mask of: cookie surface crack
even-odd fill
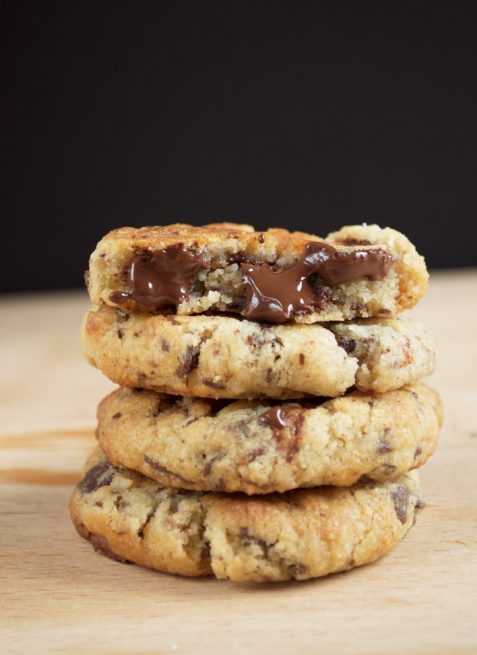
[[[148,456],[144,454],[144,461],[152,468],[162,475],[170,476],[177,479],[181,482],[187,484],[192,484],[192,482],[179,474],[175,473],[159,463]]]
[[[152,509],[148,513],[145,520],[143,521],[141,526],[137,529],[137,535],[141,540],[144,539],[144,533],[145,529],[149,523],[153,518],[156,512],[159,505],[159,501],[158,501],[153,497],[152,499],[154,504]]]

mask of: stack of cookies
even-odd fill
[[[347,226],[325,238],[279,229],[256,232],[248,226],[223,223],[196,228],[182,223],[166,227],[122,228],[105,235],[92,255],[86,281],[94,308],[86,315],[83,331],[86,358],[120,387],[100,403],[98,410],[97,446],[69,503],[75,527],[100,552],[116,559],[186,576],[212,575],[237,581],[305,580],[372,562],[393,548],[414,524],[416,511],[423,506],[416,469],[433,453],[442,419],[440,396],[418,380],[434,371],[435,348],[420,324],[397,315],[419,302],[429,284],[424,260],[403,234],[373,225]]]

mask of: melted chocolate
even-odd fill
[[[264,423],[270,427],[275,435],[288,425],[288,415],[285,409],[280,406],[276,406],[268,410],[264,413],[260,415],[260,421]]]
[[[273,436],[277,443],[277,447],[282,451],[287,462],[291,462],[301,447],[301,438],[300,434],[304,420],[303,406],[293,403],[285,406],[274,406],[259,416],[259,420],[272,429]],[[288,433],[284,439],[282,433],[283,428],[288,428]]]
[[[133,259],[129,269],[129,277],[130,289],[126,292],[114,292],[110,294],[110,300],[119,305],[130,299],[146,309],[152,311],[168,307],[176,307],[182,301],[188,298],[193,280],[203,265],[200,255],[179,244],[163,249],[136,255]]]
[[[305,253],[297,262],[287,267],[277,268],[266,262],[244,262],[242,257],[241,266],[245,291],[245,316],[250,319],[279,323],[288,320],[296,313],[309,313],[326,307],[331,297],[331,287],[363,277],[373,280],[381,279],[389,268],[392,259],[390,255],[379,248],[371,249],[358,248],[344,253],[323,242],[309,242],[306,246]],[[144,252],[135,255],[128,269],[129,291],[113,291],[109,297],[112,302],[119,305],[129,300],[135,301],[141,310],[154,311],[175,307],[188,298],[197,273],[205,266],[201,256],[180,243],[164,249]]]
[[[375,280],[381,279],[386,274],[391,262],[391,255],[380,249],[369,250],[359,249],[349,252],[338,251],[333,246],[320,242],[311,242],[306,245],[305,255],[295,263],[285,268],[277,269],[267,264],[241,264],[246,292],[245,314],[247,318],[275,322],[287,321],[294,313],[312,313],[316,307],[324,308],[330,296],[322,293],[323,285],[317,284],[317,277],[321,278],[327,285],[331,287],[363,277]]]

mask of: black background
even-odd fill
[[[321,235],[344,224],[364,221],[393,226],[409,234],[432,267],[476,265],[477,171],[477,55],[475,14],[470,3],[212,2],[189,2],[11,2],[3,12],[1,51],[2,206],[1,213],[2,290],[18,290],[80,286],[90,251],[105,231],[120,226],[227,220],[308,230]]]

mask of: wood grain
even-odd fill
[[[70,526],[67,508],[68,494],[93,443],[95,405],[113,386],[82,360],[78,334],[81,317],[88,304],[85,294],[77,293],[14,297],[0,300],[0,585],[1,589],[0,644],[1,653],[182,653],[203,654],[242,653],[366,655],[477,653],[477,558],[477,424],[475,407],[477,403],[477,271],[433,274],[430,293],[414,313],[425,321],[440,347],[439,366],[431,382],[442,392],[446,406],[446,421],[438,451],[421,473],[427,504],[414,529],[393,553],[373,565],[317,581],[271,585],[235,585],[222,581],[182,579],[112,562],[95,554]]]

